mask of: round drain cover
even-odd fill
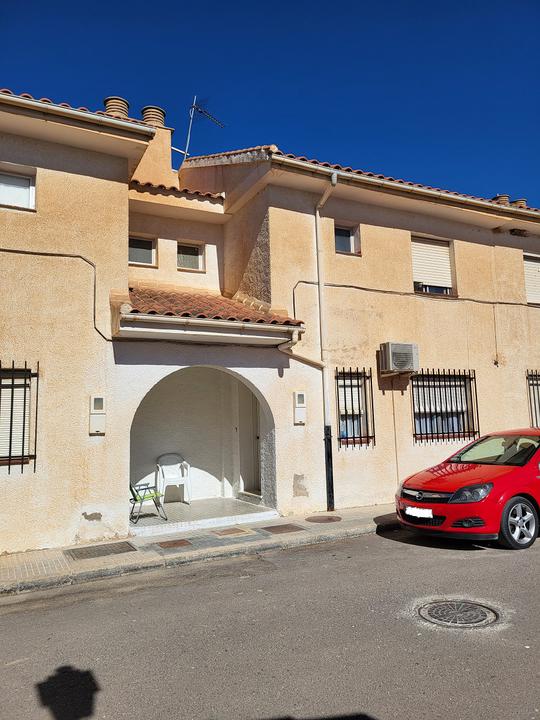
[[[498,619],[497,613],[492,609],[483,605],[468,601],[460,600],[444,600],[427,604],[419,609],[419,613],[422,618],[432,623],[448,627],[480,627],[488,625],[494,622]]]
[[[306,518],[306,522],[319,523],[328,523],[339,522],[342,518],[338,516],[326,516],[320,515],[322,516],[313,516]]]

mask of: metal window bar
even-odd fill
[[[526,374],[528,390],[531,426],[536,428],[540,427],[540,371],[527,370]]]
[[[37,423],[39,378],[39,362],[34,372],[25,360],[24,367],[16,366],[14,361],[6,366],[0,360],[0,466],[7,466],[8,475],[11,469],[18,466],[21,472],[33,461],[33,471],[36,472]]]
[[[442,370],[428,369],[420,371],[412,377],[413,433],[416,442],[426,442],[448,440],[474,439],[479,436],[479,420],[475,370]]]
[[[335,370],[335,376],[338,416],[338,438],[339,448],[352,446],[375,445],[372,379],[372,373],[371,368],[354,369],[342,367]]]

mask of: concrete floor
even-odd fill
[[[146,536],[169,533],[174,533],[212,527],[222,527],[242,522],[256,522],[280,516],[274,509],[233,498],[207,498],[193,501],[189,504],[182,502],[168,502],[164,504],[167,521],[160,518],[152,502],[145,503],[140,518],[136,524],[130,523],[130,533],[137,536]]]
[[[341,717],[369,720],[423,719],[482,720],[537,720],[540,716],[540,594],[538,590],[540,541],[530,551],[510,552],[491,545],[477,546],[413,539],[404,531],[392,531],[383,536],[373,535],[327,544],[265,553],[256,557],[225,560],[94,583],[82,587],[0,600],[0,681],[1,691],[0,715],[11,720],[52,718],[72,720],[82,717],[138,720],[175,718],[264,720],[289,717],[298,720]],[[415,609],[430,598],[476,598],[501,611],[501,621],[492,627],[473,630],[439,628],[421,621]],[[80,705],[86,693],[95,699],[93,715],[81,715]],[[39,706],[36,686],[40,684],[43,700],[51,706],[57,698],[56,715]],[[59,672],[57,668],[68,665],[73,669]]]

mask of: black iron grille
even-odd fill
[[[336,368],[335,375],[338,413],[338,440],[340,448],[352,446],[375,444],[372,379],[371,369]]]
[[[479,434],[479,425],[475,370],[422,370],[412,377],[412,395],[414,430],[413,434],[416,441],[420,442],[425,441],[475,439]]]
[[[526,375],[528,388],[531,423],[531,427],[540,427],[540,372],[536,371],[528,370]]]
[[[24,366],[18,366],[12,361],[11,365],[5,366],[0,361],[0,465],[7,466],[9,474],[13,467],[20,467],[21,473],[33,460],[33,470],[36,471],[37,427],[39,376],[39,362],[34,372],[25,361]]]

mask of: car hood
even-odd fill
[[[452,463],[444,462],[406,478],[404,487],[426,490],[448,492],[453,492],[464,486],[489,482],[493,482],[519,469],[513,466],[487,465],[468,463]]]

